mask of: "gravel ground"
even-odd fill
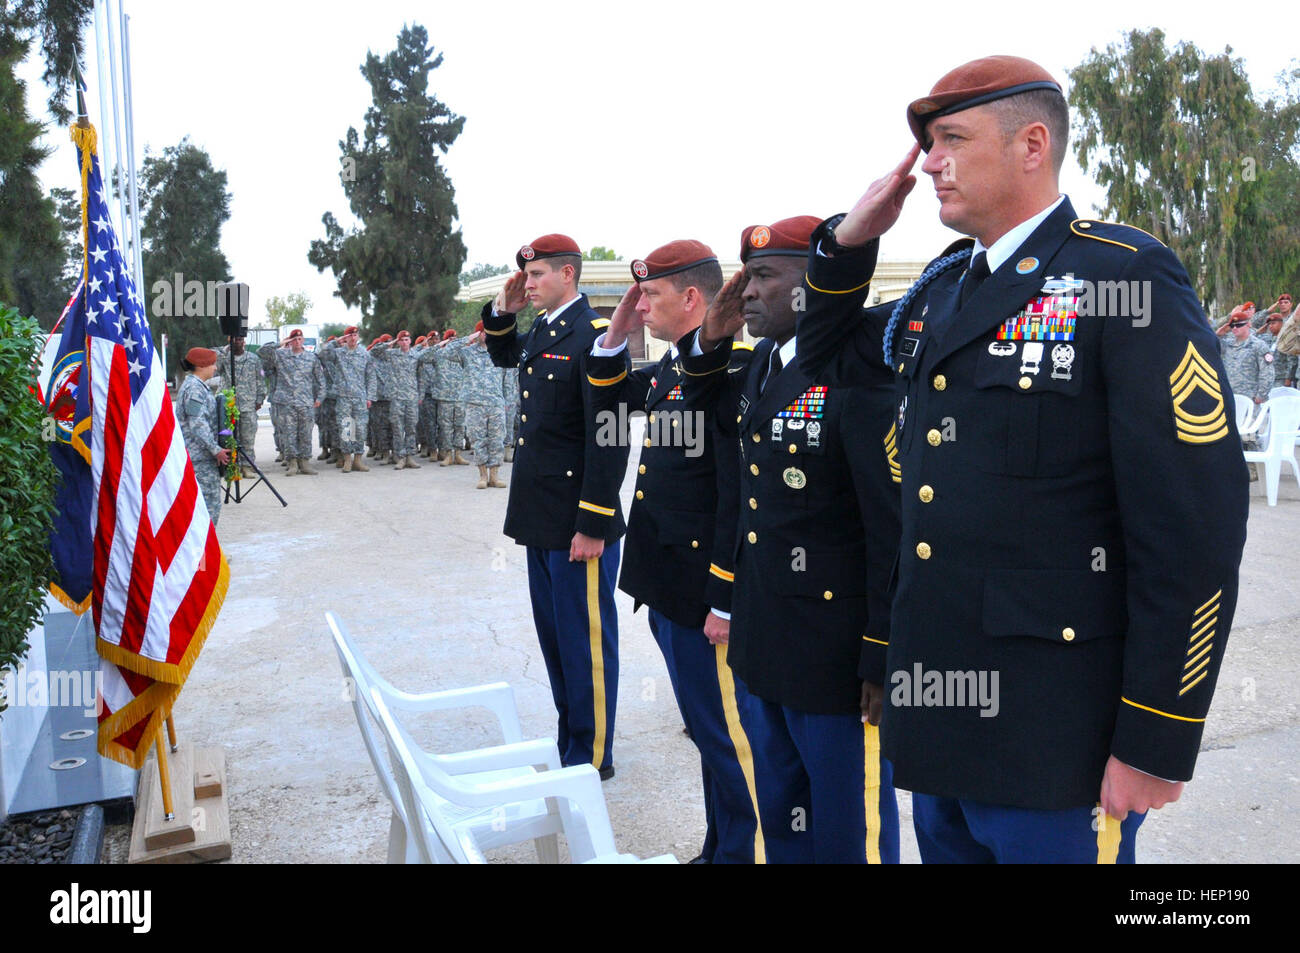
[[[41,864],[64,863],[70,848],[76,823],[78,808],[70,808],[62,810],[9,816],[0,827],[0,864]]]
[[[371,463],[372,473],[346,473],[317,462],[320,475],[286,478],[274,460],[269,423],[262,421],[257,448],[289,506],[283,510],[264,486],[224,509],[218,532],[233,561],[228,600],[175,710],[178,729],[196,744],[226,747],[234,862],[384,862],[390,812],[361,742],[322,613],[338,612],[376,668],[405,690],[427,691],[505,680],[513,686],[526,737],[554,736],[554,712],[529,608],[524,551],[500,534],[507,492],[475,489],[474,466],[398,471]],[[1293,648],[1300,592],[1279,570],[1291,564],[1300,530],[1300,493],[1291,481],[1275,509],[1266,506],[1255,483],[1237,617],[1194,779],[1181,801],[1149,817],[1137,848],[1141,862],[1223,862],[1300,861],[1300,656]],[[663,663],[644,618],[620,592],[620,680],[614,755],[618,775],[604,785],[618,848],[646,857],[670,852],[683,862],[697,853],[705,831],[697,754],[683,732]],[[488,717],[482,710],[446,714],[416,727],[420,742],[435,750],[462,750],[498,740]],[[917,862],[907,795],[901,791],[904,862]],[[125,859],[125,838],[110,827],[104,856],[115,863]],[[493,855],[493,860],[528,862],[532,851],[523,847]],[[639,440],[634,440],[629,475],[634,474]],[[633,481],[624,483],[625,506]]]

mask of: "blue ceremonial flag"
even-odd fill
[[[51,371],[42,396],[49,415],[54,420],[53,437],[49,444],[52,459],[61,477],[55,500],[57,509],[50,537],[50,547],[57,576],[50,586],[51,594],[78,615],[90,606],[93,574],[92,506],[94,490],[90,461],[91,453],[87,440],[92,422],[85,360],[86,328],[85,280],[84,274],[55,329],[62,333],[53,357]]]

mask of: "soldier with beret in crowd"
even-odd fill
[[[209,515],[214,525],[219,521],[222,505],[222,468],[229,464],[230,450],[221,446],[218,436],[221,426],[217,401],[206,385],[216,373],[218,354],[213,350],[196,346],[186,353],[182,366],[189,372],[181,386],[177,400],[177,415],[186,447]]]

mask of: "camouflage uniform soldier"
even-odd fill
[[[338,432],[336,406],[337,396],[337,371],[332,361],[327,359],[323,346],[316,351],[320,363],[325,383],[324,397],[315,415],[322,450],[317,459],[322,461],[338,457]],[[335,341],[332,335],[326,345]]]
[[[1273,355],[1268,344],[1251,334],[1249,317],[1234,311],[1234,316],[1227,326],[1231,332],[1220,337],[1220,349],[1230,387],[1234,394],[1250,397],[1257,406],[1265,401],[1274,383]]]
[[[220,364],[228,373],[230,365],[230,350],[234,349],[234,386],[240,418],[238,424],[237,440],[241,455],[240,468],[243,476],[250,477],[254,475],[253,469],[242,461],[256,462],[255,443],[258,426],[257,412],[268,397],[262,361],[255,355],[245,350],[245,337],[234,337],[231,344],[218,350]]]
[[[518,380],[518,366],[504,368],[503,386],[505,405],[504,417],[505,423],[505,438],[504,461],[513,463],[514,455],[514,447],[518,438],[520,394]]]
[[[394,462],[391,458],[392,443],[391,438],[390,406],[392,382],[392,371],[387,362],[380,360],[376,348],[392,340],[391,335],[384,333],[370,344],[371,355],[375,360],[375,371],[377,382],[377,396],[373,403],[370,421],[370,456],[375,458],[381,463]]]
[[[416,428],[420,398],[417,377],[418,356],[410,350],[411,339],[408,330],[402,329],[398,333],[394,342],[376,346],[373,353],[378,359],[380,367],[387,367],[390,375],[390,402],[391,456],[396,462],[396,469],[421,468],[414,460],[416,449]]]
[[[324,353],[328,361],[335,367],[338,396],[336,400],[340,455],[335,464],[345,472],[357,471],[369,472],[363,460],[371,404],[376,394],[377,382],[375,360],[367,349],[358,346],[358,329],[350,325],[344,332],[341,347],[338,341],[328,342]]]
[[[205,383],[215,375],[218,356],[216,351],[204,348],[191,348],[184,360],[184,366],[193,372],[185,378],[179,392],[177,414],[186,447],[212,523],[216,525],[219,518],[222,504],[221,469],[228,463],[230,451],[220,446],[217,437],[218,426],[217,403]]]
[[[277,452],[276,462],[283,461],[283,425],[279,415],[279,407],[275,399],[275,394],[277,378],[277,367],[275,359],[275,354],[278,344],[264,344],[259,347],[257,355],[262,364],[269,404],[269,412],[272,424],[274,442]]]
[[[1281,313],[1272,312],[1267,314],[1264,328],[1257,332],[1255,337],[1266,345],[1273,357],[1275,385],[1293,386],[1296,378],[1297,356],[1281,349],[1280,335],[1286,319]]]
[[[431,332],[420,351],[417,366],[417,381],[421,395],[420,414],[421,439],[425,449],[425,456],[431,459],[439,459],[437,448],[437,429],[436,410],[437,404],[434,395],[438,373],[437,364],[436,332]]]
[[[437,419],[437,443],[439,454],[440,466],[469,464],[462,454],[465,436],[464,424],[463,383],[464,374],[463,367],[451,358],[457,349],[464,346],[464,342],[455,340],[455,329],[448,329],[443,344],[438,347],[436,354],[437,375],[434,390]]]
[[[480,474],[477,488],[497,487],[504,488],[507,484],[498,478],[498,470],[502,462],[505,425],[505,403],[502,391],[503,370],[494,365],[484,343],[485,336],[481,323],[465,343],[449,357],[465,369],[466,426]]]
[[[285,422],[285,455],[289,462],[287,475],[314,475],[318,472],[311,467],[312,409],[320,404],[324,390],[324,378],[320,363],[315,354],[305,349],[302,344],[303,334],[297,327],[287,338],[288,346],[276,350],[277,372],[277,391]]]

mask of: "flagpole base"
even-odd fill
[[[230,858],[232,850],[227,797],[225,751],[219,747],[195,747],[190,741],[180,741],[178,753],[169,759],[174,801],[171,820],[164,820],[157,771],[154,763],[146,763],[142,771],[128,863],[199,863]]]

